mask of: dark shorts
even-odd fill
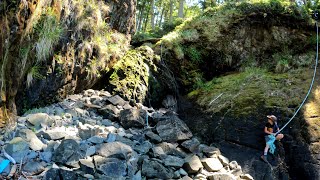
[[[267,134],[265,137],[265,141],[268,142],[270,139]]]

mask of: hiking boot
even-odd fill
[[[263,155],[260,157],[264,162],[268,163],[267,156]]]

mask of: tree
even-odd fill
[[[183,18],[184,16],[183,12],[184,6],[184,0],[179,0],[179,7],[178,16],[179,18]]]

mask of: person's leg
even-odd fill
[[[279,134],[276,136],[276,140],[280,140],[285,136],[283,134]]]
[[[269,145],[267,143],[264,149],[264,156],[267,156],[268,151],[269,147]]]

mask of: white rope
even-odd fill
[[[308,92],[299,107],[289,121],[276,133],[276,135],[282,131],[293,119],[297,114],[302,107],[306,101],[308,97],[311,92],[314,82],[316,74],[318,63],[318,53],[319,49],[318,40],[318,25],[316,21],[317,40],[316,56],[316,60],[314,68],[314,72],[311,84],[310,85]]]

